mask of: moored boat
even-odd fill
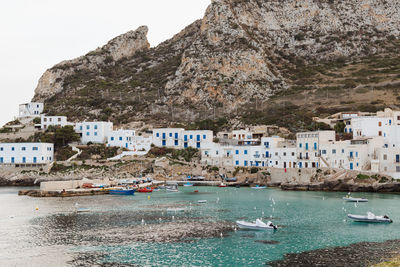
[[[364,215],[360,215],[348,214],[348,218],[349,218],[357,222],[363,222],[380,223],[390,223],[394,222],[386,215],[382,216],[377,216],[374,214],[370,212],[368,212],[366,216]]]
[[[257,185],[252,187],[250,188],[252,189],[265,189],[268,187],[264,186]]]
[[[88,208],[78,208],[77,211],[77,213],[81,213],[90,212],[90,209]]]
[[[142,188],[138,189],[138,192],[141,193],[149,193],[153,192],[153,189],[148,187],[144,188]]]
[[[199,200],[196,202],[201,203],[207,203],[207,200]]]
[[[270,221],[269,221],[266,223],[265,223],[260,219],[256,219],[256,221],[251,223],[252,222],[240,221],[236,221],[237,226],[242,229],[259,230],[266,230],[270,229],[272,230],[276,230],[278,227],[275,225]]]
[[[347,197],[343,197],[343,201],[344,200],[348,202],[368,202],[368,199],[362,198],[354,198],[349,195],[345,196]]]
[[[193,186],[193,184],[189,182],[186,183],[182,186],[188,187]]]
[[[169,192],[179,192],[178,187],[178,185],[176,184],[172,184],[174,185],[169,185],[166,187],[166,191]]]
[[[134,195],[134,194],[136,190],[134,189],[110,189],[109,192],[109,194],[114,195]]]
[[[218,184],[218,187],[227,187],[227,185],[223,183],[222,182],[219,186]]]

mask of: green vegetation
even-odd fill
[[[361,173],[357,175],[357,179],[364,180],[372,178],[371,177],[367,175],[361,174]]]
[[[260,169],[256,167],[252,167],[250,170],[250,173],[253,174],[258,173]]]
[[[199,150],[194,148],[189,147],[184,149],[179,150],[175,149],[162,147],[163,148],[157,147],[152,147],[149,152],[148,156],[158,157],[162,157],[164,156],[176,161],[177,160],[183,161],[190,162],[196,157],[199,157]]]
[[[41,118],[40,117],[36,117],[33,119],[33,123],[36,124],[40,124],[41,122]]]
[[[106,159],[111,158],[117,155],[118,153],[118,147],[107,147],[104,145],[90,145],[90,146],[79,148],[83,151],[82,152],[77,158],[79,160],[86,160],[90,159],[94,156],[95,157],[97,157],[97,159]]]
[[[75,132],[72,126],[64,126],[66,127],[58,128],[49,128],[48,131],[44,132],[45,133],[39,132],[36,133],[32,136],[30,137],[25,141],[30,142],[41,142],[54,143],[56,151],[59,148],[67,146],[70,143],[79,141],[80,139],[79,135]]]
[[[70,146],[65,146],[67,147],[62,147],[57,149],[55,153],[55,160],[58,161],[64,161],[68,159],[77,153],[75,150],[74,152]]]
[[[341,120],[339,123],[338,121],[334,127],[335,132],[338,133],[344,133],[344,130],[346,126]]]

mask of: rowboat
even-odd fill
[[[368,212],[366,216],[364,215],[358,215],[348,214],[348,218],[349,218],[357,222],[363,222],[380,223],[390,223],[394,222],[386,215],[382,216],[377,216],[374,214],[370,212]]]
[[[259,230],[268,230],[268,229],[272,230],[276,230],[278,228],[275,224],[274,226],[271,221],[269,221],[266,223],[265,223],[260,219],[256,219],[256,221],[252,223],[251,222],[241,221],[236,221],[237,226],[242,229]]]
[[[109,194],[114,195],[134,195],[134,194],[136,190],[134,189],[110,189],[109,192]]]

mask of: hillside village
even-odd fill
[[[66,116],[48,116],[43,113],[44,103],[27,103],[19,106],[19,118],[3,127],[0,137],[3,141],[0,145],[0,163],[9,174],[17,172],[19,178],[30,173],[43,176],[53,173],[69,173],[64,179],[74,179],[92,176],[82,171],[89,169],[94,177],[111,176],[130,178],[145,175],[152,175],[159,179],[164,180],[172,177],[180,179],[193,175],[202,175],[212,180],[236,175],[247,181],[250,178],[273,182],[268,175],[275,173],[282,178],[286,176],[286,181],[290,181],[290,175],[295,176],[303,170],[304,177],[297,182],[310,182],[318,176],[317,180],[322,181],[333,176],[343,178],[348,174],[344,170],[356,173],[358,178],[383,177],[378,179],[381,183],[400,178],[400,111],[394,111],[388,108],[376,113],[351,112],[334,114],[326,118],[314,118],[314,121],[330,127],[335,130],[323,130],[290,134],[287,130],[272,126],[255,126],[248,128],[214,133],[210,130],[186,130],[182,128],[120,129],[114,127],[112,122],[98,121],[69,122]],[[42,139],[49,139],[44,133],[57,131],[65,133],[62,141],[47,142]],[[296,136],[293,140],[282,136]],[[122,172],[117,166],[125,165]],[[72,137],[67,137],[68,129]],[[111,175],[110,170],[116,171]],[[322,176],[321,170],[325,170]]]

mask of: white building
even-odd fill
[[[82,144],[86,144],[90,142],[93,143],[103,144],[107,142],[108,135],[109,136],[110,136],[113,130],[113,123],[111,122],[79,122],[81,123],[77,123],[75,127],[75,131],[79,134],[80,134]]]
[[[27,117],[39,117],[42,113],[44,109],[44,104],[42,103],[31,102],[33,103],[29,103],[21,104],[19,106],[19,116],[20,118]]]
[[[67,117],[65,116],[49,116],[41,115],[41,128],[42,130],[46,130],[49,126],[59,127],[63,127],[69,125],[70,125],[67,121]]]
[[[9,164],[14,165],[19,164],[42,165],[50,163],[54,160],[54,145],[49,143],[0,143],[0,164]]]
[[[374,160],[372,160],[372,165],[371,169],[374,173],[375,172],[383,173],[396,179],[400,179],[400,148],[396,147],[397,148],[389,147],[386,147],[382,148],[378,148],[376,154],[376,156]]]
[[[304,132],[296,134],[297,140],[297,153],[298,161],[297,166],[300,168],[319,168],[321,165],[320,160],[321,162],[320,155],[320,145],[330,142],[335,141],[336,137],[335,131],[317,131],[315,132]]]
[[[129,150],[133,150],[134,149],[135,131],[133,130],[124,130],[120,129],[122,130],[111,131],[109,136],[107,136],[107,145],[111,147],[118,147],[125,148]]]
[[[206,146],[205,144],[213,142],[213,132],[208,130],[202,130],[186,131],[181,128],[164,128],[160,129],[153,129],[153,142],[155,146],[162,147],[167,147],[179,149],[184,148],[190,147],[199,149]]]

